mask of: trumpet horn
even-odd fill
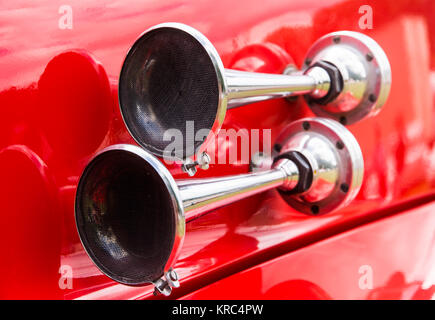
[[[119,100],[121,112],[126,126],[138,144],[159,157],[185,159],[193,156],[206,146],[210,136],[215,135],[221,126],[225,117],[226,110],[254,102],[303,94],[315,115],[332,118],[344,124],[350,124],[377,113],[385,102],[389,93],[391,81],[391,73],[388,59],[380,46],[368,36],[355,32],[346,31],[329,34],[319,39],[308,51],[302,71],[284,71],[285,74],[273,74],[257,73],[226,69],[213,45],[205,36],[195,29],[186,25],[177,23],[163,23],[150,28],[139,37],[128,52],[122,67],[119,82]],[[209,134],[197,140],[186,136],[186,144],[178,145],[170,152],[165,148],[172,142],[164,138],[167,129],[175,129],[186,133],[186,123],[194,121],[196,128],[209,130]]]
[[[86,252],[102,272],[119,283],[135,286],[153,283],[156,291],[168,295],[174,287],[179,286],[178,277],[173,268],[183,243],[187,223],[209,211],[270,189],[277,189],[288,204],[301,212],[314,215],[325,214],[348,204],[358,193],[363,178],[363,157],[357,141],[345,127],[333,120],[318,118],[306,118],[290,124],[280,135],[271,167],[258,172],[215,178],[175,180],[163,164],[150,153],[139,147],[131,145],[116,145],[108,147],[95,156],[86,167],[80,179],[76,194],[75,213],[78,232]]]

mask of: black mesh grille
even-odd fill
[[[188,135],[186,140],[186,121],[193,121],[195,134],[201,129],[212,129],[216,117],[219,100],[219,92],[218,81],[215,69],[209,55],[201,44],[191,35],[181,30],[165,27],[148,32],[136,42],[125,60],[121,74],[119,85],[119,93],[121,109],[125,121],[132,135],[145,148],[156,155],[163,156],[165,148],[170,144],[178,156],[186,157],[193,154],[203,141],[194,141],[196,135]],[[164,141],[164,132],[169,129],[177,129],[181,131],[184,141]]]
[[[87,251],[97,266],[110,277],[120,282],[134,285],[146,283],[154,280],[163,274],[164,267],[170,255],[174,241],[175,229],[175,220],[170,197],[163,181],[155,170],[139,157],[131,153],[116,150],[106,152],[95,158],[85,171],[82,177],[77,191],[76,214],[77,227],[82,241]]]

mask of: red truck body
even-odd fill
[[[181,278],[181,285],[169,298],[202,299],[421,299],[430,299],[435,292],[435,4],[429,0],[412,1],[404,0],[298,1],[294,0],[250,1],[185,1],[181,0],[116,2],[93,0],[89,1],[69,1],[72,12],[71,28],[62,20],[69,11],[55,1],[21,1],[1,4],[0,23],[0,238],[1,265],[0,298],[97,299],[155,299],[152,286],[130,287],[116,283],[102,274],[86,254],[79,240],[74,219],[74,200],[78,179],[87,162],[101,149],[116,143],[135,143],[127,131],[119,111],[117,88],[120,69],[126,54],[136,38],[150,26],[167,21],[180,22],[193,26],[206,35],[218,50],[225,67],[249,71],[281,73],[290,62],[300,67],[310,45],[321,36],[333,31],[352,30],[367,34],[381,45],[390,60],[392,71],[392,85],[389,98],[379,115],[348,127],[360,144],[365,159],[365,178],[358,197],[347,208],[319,217],[306,216],[289,207],[274,190],[251,197],[214,211],[188,224],[183,249],[175,267]],[[287,123],[312,114],[302,98],[290,102],[284,99],[266,101],[228,111],[223,128],[271,129],[272,141]],[[213,177],[249,172],[248,164],[237,163],[230,165],[212,164],[209,170],[199,172],[196,177]],[[372,8],[374,28],[360,29],[365,12],[360,8],[367,5]],[[175,177],[187,178],[176,165],[168,167]],[[229,144],[218,146],[225,149],[240,147]]]

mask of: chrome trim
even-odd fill
[[[86,172],[86,168],[101,154],[115,150],[119,150],[130,153],[140,157],[146,162],[151,165],[154,170],[158,173],[168,190],[174,211],[175,231],[173,249],[168,259],[164,269],[165,271],[169,271],[171,267],[175,262],[184,241],[185,231],[185,218],[180,194],[176,182],[170,173],[162,163],[158,159],[148,152],[138,146],[126,144],[116,144],[106,148],[97,153],[87,164],[79,180],[79,186]],[[112,274],[98,263],[95,263],[96,259],[92,252],[89,251],[80,234],[77,222],[77,205],[80,201],[77,201],[78,193],[76,193],[75,209],[76,227],[81,242],[87,254],[94,262],[103,274],[104,274],[113,280],[119,282],[119,279],[115,279]],[[143,285],[143,283],[126,283],[128,285]],[[77,189],[78,192],[79,187]]]
[[[80,185],[84,184],[87,171],[98,157],[105,153],[116,150],[129,153],[140,158],[152,168],[160,177],[168,191],[172,205],[175,224],[175,233],[171,253],[164,267],[164,273],[169,272],[178,258],[185,236],[186,223],[210,210],[279,186],[286,186],[290,188],[296,185],[298,177],[297,167],[291,162],[281,163],[278,167],[258,174],[245,174],[212,179],[195,179],[175,181],[169,171],[155,156],[138,146],[125,144],[117,144],[106,148],[96,154],[88,164],[80,177],[76,195],[75,212],[77,230],[86,252],[103,274],[116,281],[124,284],[136,286],[146,284],[128,281],[118,278],[105,268],[88,248],[79,228],[77,219],[78,207],[82,197]],[[159,292],[167,294],[169,289],[161,278],[153,280]]]
[[[317,81],[316,84],[315,89],[310,92],[310,96],[317,99],[317,98],[321,98],[327,95],[328,91],[330,90],[331,80],[326,70],[320,67],[314,66],[316,67],[309,68],[305,74],[306,76],[310,76],[311,77]]]
[[[169,294],[173,287],[178,286],[178,275],[170,273],[179,255],[185,234],[186,223],[214,209],[267,190],[277,189],[289,205],[304,213],[321,214],[327,213],[347,205],[357,194],[361,185],[364,168],[362,154],[357,141],[348,130],[337,122],[329,119],[307,118],[291,123],[276,140],[281,147],[272,157],[282,156],[272,164],[271,168],[252,173],[215,178],[175,180],[163,164],[150,153],[137,146],[122,144],[111,146],[99,152],[91,161],[88,166],[101,154],[115,150],[126,152],[139,157],[159,175],[168,191],[172,203],[173,213],[176,222],[174,240],[170,255],[164,266],[161,278],[153,280],[158,293]],[[127,283],[113,277],[95,258],[86,248],[86,243],[80,238],[88,254],[100,270],[109,277],[119,282],[130,285],[140,285],[144,283]],[[313,177],[312,182],[302,191],[296,191],[301,181],[302,173],[302,169]],[[305,168],[299,167],[301,161],[292,159],[289,151],[302,155],[309,164]],[[86,181],[82,175],[76,197],[76,218],[77,216],[77,205],[84,194],[80,193],[80,185]],[[313,207],[319,208],[315,213]],[[343,192],[344,183],[347,187]]]
[[[309,214],[325,214],[343,207],[355,198],[361,187],[364,173],[364,162],[362,152],[357,141],[350,131],[334,120],[322,118],[305,118],[292,123],[291,125],[284,129],[275,142],[282,146],[280,153],[290,150],[298,151],[307,158],[311,166],[313,174],[313,182],[310,188],[303,193],[295,195],[282,194],[287,203],[299,211]],[[272,156],[278,156],[277,152]]]
[[[281,163],[268,171],[215,178],[205,179],[198,179],[178,180],[177,184],[179,188],[187,222],[196,218],[202,215],[206,212],[261,192],[283,186],[289,190],[295,187],[299,177],[297,168],[292,161],[281,162]]]
[[[306,55],[304,70],[308,69],[318,61],[329,62],[338,68],[343,81],[343,88],[339,95],[332,101],[325,105],[309,99],[308,103],[313,112],[317,115],[334,119],[344,124],[352,124],[364,118],[376,115],[387,100],[391,86],[391,68],[387,56],[378,43],[371,38],[361,33],[349,31],[340,31],[325,35],[313,44]]]
[[[212,141],[212,136],[216,135],[223,123],[227,109],[233,108],[260,101],[297,95],[313,93],[316,97],[320,97],[326,94],[329,87],[329,76],[324,72],[314,71],[307,74],[292,75],[280,74],[270,74],[249,72],[227,69],[225,69],[217,51],[211,42],[201,33],[188,25],[172,22],[155,25],[144,32],[136,39],[135,43],[145,35],[154,30],[162,28],[171,28],[183,31],[190,35],[204,47],[215,69],[218,82],[219,99],[216,116],[211,130],[208,136],[197,152],[199,154],[205,151],[209,142]],[[129,124],[126,120],[123,114],[123,107],[119,99],[121,114],[129,132],[138,144],[145,148],[150,152],[158,156],[162,156],[156,150],[142,142],[140,138],[136,137],[130,129]],[[129,50],[124,61],[125,62],[128,58],[135,44]],[[165,159],[171,159],[170,155],[165,155]],[[120,75],[120,79],[123,72],[124,63]],[[193,154],[188,154],[187,157],[193,157]]]
[[[149,28],[140,35],[129,49],[126,56],[125,61],[128,57],[136,42],[149,32],[161,28],[172,28],[186,32],[201,44],[207,52],[216,72],[218,83],[219,99],[217,111],[213,125],[207,138],[206,138],[197,153],[201,153],[206,149],[207,145],[212,139],[213,136],[217,134],[224,121],[227,107],[227,85],[224,73],[224,66],[215,48],[209,40],[201,33],[197,30],[185,24],[173,22],[168,22],[166,23],[162,23]],[[130,131],[128,122],[124,118],[122,110],[121,102],[118,97],[121,114],[128,130],[130,134],[138,144],[145,148],[150,152],[160,157],[161,155],[157,154],[151,150],[138,138]],[[119,76],[120,79],[124,66],[124,62]],[[170,156],[165,155],[166,159],[170,159]],[[193,154],[187,155],[188,157],[193,156]]]
[[[255,102],[304,94],[316,92],[316,96],[325,96],[329,88],[329,76],[326,74],[327,79],[325,79],[325,73],[321,74],[315,72],[305,75],[298,75],[272,74],[248,72],[228,69],[225,69],[225,75],[228,85],[227,89],[228,103],[228,109],[234,108]]]
[[[366,117],[376,115],[384,104],[389,94],[391,83],[391,68],[387,57],[381,47],[371,38],[361,33],[346,31],[335,32],[324,36],[314,43],[308,51],[302,71],[284,71],[284,74],[267,74],[225,69],[217,51],[211,42],[199,31],[184,24],[171,22],[156,25],[143,32],[136,41],[151,31],[162,28],[170,28],[183,31],[192,36],[207,52],[216,73],[219,97],[216,115],[210,132],[195,154],[200,154],[205,151],[207,147],[222,126],[227,110],[255,102],[303,94],[307,99],[308,105],[316,115],[332,118],[344,124],[352,124]],[[329,93],[331,86],[341,80],[336,77],[331,77],[324,68],[314,65],[318,62],[328,62],[337,68],[343,83],[342,89],[332,101],[322,102],[317,100],[324,97]],[[140,138],[136,137],[130,129],[129,124],[124,117],[121,101],[119,101],[122,116],[128,130],[137,143],[155,155],[162,156],[151,147],[143,143]],[[184,156],[194,158],[195,150]],[[127,54],[126,60],[130,54],[134,44]],[[171,155],[165,155],[165,158],[171,160]]]

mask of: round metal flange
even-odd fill
[[[279,135],[274,148],[274,158],[290,150],[298,152],[308,160],[313,174],[313,182],[307,191],[298,194],[281,190],[279,192],[288,204],[300,212],[316,215],[328,213],[346,205],[355,198],[362,184],[364,165],[362,153],[358,143],[354,137],[344,126],[333,120],[322,118],[305,118],[292,123]]]
[[[334,81],[342,81],[342,91],[332,102],[322,103],[310,95],[306,96],[307,103],[313,112],[317,115],[334,119],[345,125],[354,123],[364,118],[377,114],[386,101],[391,87],[391,68],[387,57],[382,48],[371,38],[361,33],[348,31],[341,31],[328,34],[318,40],[308,51],[303,69],[307,70],[318,62],[327,62],[333,64],[340,72],[341,78]]]

